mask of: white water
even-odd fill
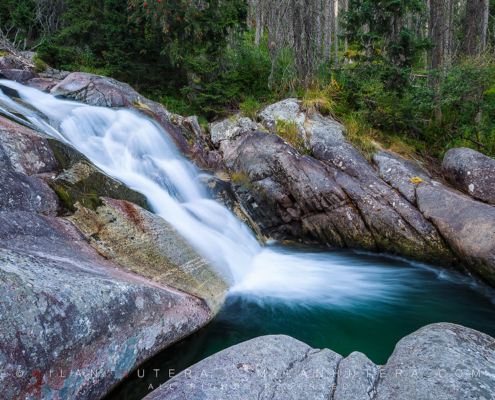
[[[79,103],[58,99],[50,95],[11,81],[0,81],[1,84],[17,90],[23,100],[49,119],[47,123],[37,113],[12,100],[0,91],[0,108],[13,110],[25,116],[31,123],[55,138],[70,143],[106,173],[125,183],[129,187],[144,194],[155,212],[171,224],[200,252],[232,277],[234,284],[231,291],[261,299],[277,299],[304,305],[319,304],[350,305],[371,300],[397,301],[405,287],[398,282],[408,278],[390,279],[391,270],[367,264],[349,265],[349,260],[341,257],[332,257],[332,253],[313,253],[275,250],[261,247],[248,228],[240,223],[231,212],[218,203],[210,199],[197,182],[201,174],[189,161],[179,154],[172,141],[162,129],[151,120],[129,110],[116,110],[85,105]]]

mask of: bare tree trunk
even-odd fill
[[[334,40],[335,60],[337,66],[339,63],[339,40],[338,36],[339,32],[339,0],[334,0],[334,22],[335,26],[334,31]]]
[[[328,59],[331,57],[332,39],[332,26],[333,20],[332,9],[332,5],[334,0],[325,0],[324,9],[325,16],[324,49],[324,59]]]
[[[444,40],[442,33],[442,29],[444,25],[444,9],[442,0],[430,0],[430,40],[436,46],[432,48],[430,55],[430,70],[434,71],[438,71],[442,68],[442,64],[444,48]],[[435,118],[441,123],[442,111],[440,105],[435,108]],[[438,90],[439,80],[437,77],[430,77],[430,85]]]
[[[322,49],[322,0],[315,0],[315,14],[314,37],[314,41],[315,55],[319,60],[321,55]]]
[[[464,27],[464,48],[463,50],[466,55],[476,55],[485,50],[486,36],[486,32],[488,16],[484,14],[488,14],[488,0],[467,0],[466,11],[466,15]]]

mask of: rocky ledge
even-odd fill
[[[288,336],[268,336],[260,337],[224,350],[204,360],[182,372],[146,397],[145,400],[196,399],[208,400],[289,399],[375,400],[420,400],[429,399],[442,400],[495,399],[495,339],[489,336],[468,328],[448,323],[439,323],[424,327],[401,340],[385,366],[373,364],[363,353],[355,352],[345,358],[329,349],[318,350]]]

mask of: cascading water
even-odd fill
[[[16,89],[23,102],[14,101],[0,91],[0,106],[4,111],[22,115],[39,129],[59,140],[70,143],[106,173],[145,195],[154,211],[172,225],[198,250],[231,277],[233,284],[225,305],[213,322],[199,334],[190,338],[186,346],[177,345],[178,354],[171,355],[166,352],[149,361],[143,368],[164,370],[169,360],[180,360],[169,366],[178,371],[225,347],[265,334],[289,334],[317,348],[327,347],[344,355],[356,350],[364,352],[376,363],[384,363],[399,339],[426,324],[444,321],[462,324],[495,336],[495,310],[493,290],[477,284],[474,280],[443,270],[392,258],[342,250],[271,245],[262,248],[248,229],[240,223],[230,211],[208,197],[197,181],[203,175],[189,161],[180,155],[166,133],[151,120],[132,111],[94,107],[60,99],[11,81],[0,81],[1,85]],[[111,399],[140,399],[149,392],[149,386],[161,383],[166,379],[153,375],[153,382],[133,377],[123,384]]]
[[[179,154],[171,140],[163,130],[151,120],[132,111],[123,109],[119,110],[90,106],[57,98],[53,96],[11,81],[1,81],[2,85],[15,89],[23,100],[38,112],[14,101],[4,94],[0,93],[0,102],[6,110],[12,110],[23,115],[34,125],[55,138],[71,144],[106,173],[125,183],[129,187],[145,195],[154,211],[173,226],[202,253],[231,276],[234,284],[232,292],[245,292],[253,295],[303,303],[341,302],[347,299],[354,301],[372,298],[384,298],[400,291],[381,271],[361,266],[351,266],[317,255],[292,253],[288,254],[262,248],[248,229],[238,221],[229,210],[209,198],[197,182],[201,174],[189,161]]]

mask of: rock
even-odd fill
[[[213,315],[204,302],[195,297],[157,282],[153,282],[125,271],[116,264],[104,259],[90,246],[82,233],[69,220],[20,212],[0,216],[0,361],[2,368],[0,383],[3,398],[41,398],[100,399],[130,372],[148,358],[206,324]]]
[[[353,352],[346,358],[341,361],[338,369],[337,386],[332,398],[334,400],[365,400],[376,399],[376,388],[380,375],[380,367],[376,365],[363,354],[359,352]]]
[[[491,284],[495,286],[495,208],[489,205],[475,201],[466,196],[458,194],[439,184],[423,184],[419,185],[417,192],[418,206],[425,217],[431,220],[445,239],[455,251],[463,262],[469,267],[469,271]]]
[[[174,141],[182,153],[189,154],[190,150],[190,145],[184,135],[185,131],[181,130],[178,125],[182,123],[182,117],[171,113],[163,106],[142,96],[129,85],[118,81],[112,78],[85,73],[75,72],[69,75],[60,83],[50,91],[53,95],[83,102],[92,105],[106,107],[125,107],[134,109],[153,118],[170,136]]]
[[[100,204],[99,198],[103,196],[130,201],[144,208],[149,209],[146,197],[140,193],[128,188],[127,186],[107,175],[82,157],[81,159],[74,161],[55,178],[50,183],[61,199],[64,205],[68,210],[72,210],[74,203],[79,202],[88,208],[95,210]]]
[[[408,200],[411,204],[416,205],[416,189],[417,185],[412,182],[411,179],[418,178],[426,182],[431,182],[431,175],[423,168],[415,162],[386,151],[379,151],[373,154],[373,162],[377,165],[379,176]]]
[[[14,69],[15,67],[14,68],[15,63],[13,59],[9,58],[10,57],[1,56],[0,59],[0,70]]]
[[[53,88],[58,85],[61,81],[60,79],[49,78],[45,78],[41,77],[42,78],[34,78],[29,80],[25,82],[25,85],[45,92],[50,92],[52,88]]]
[[[305,113],[301,108],[301,102],[295,98],[290,98],[270,105],[261,111],[259,117],[265,126],[274,126],[277,120],[288,122],[293,122],[297,124],[301,132],[304,133],[304,125],[306,121],[306,117]]]
[[[0,71],[0,78],[12,80],[18,82],[25,82],[31,79],[38,78],[39,78],[39,75],[34,72],[26,70],[14,69],[3,69],[1,70]]]
[[[0,214],[11,213],[17,211],[26,211],[51,215],[56,215],[59,209],[59,201],[57,196],[53,190],[42,180],[19,173],[14,171],[10,171],[4,168],[0,168]]]
[[[219,147],[223,141],[230,141],[234,139],[241,133],[242,129],[237,123],[229,119],[224,119],[224,120],[212,123],[210,126],[210,131],[211,139],[213,143],[216,147]]]
[[[314,110],[308,115],[304,125],[306,136],[306,145],[309,149],[309,142],[313,143],[313,147],[318,141],[324,140],[329,137],[336,140],[345,140],[345,127],[341,124],[329,117],[322,116],[318,111]]]
[[[297,399],[320,400],[332,398],[338,365],[343,357],[329,350],[315,350],[303,343],[287,336],[280,335],[260,337],[226,349],[204,360],[184,371],[144,398],[148,400],[183,399],[245,400],[250,399],[278,399],[282,400]]]
[[[329,244],[343,246],[358,246],[370,250],[375,249],[373,238],[362,222],[361,218],[344,193],[323,165],[313,158],[301,155],[279,137],[265,132],[254,131],[244,131],[240,137],[223,145],[224,160],[231,173],[237,194],[249,211],[254,220],[262,229],[268,237],[297,239],[310,238]]]
[[[464,399],[495,399],[495,387],[494,383],[495,369],[495,339],[483,333],[457,325],[448,323],[440,323],[427,326],[402,339],[397,345],[394,352],[383,369],[380,380],[377,386],[377,399],[382,400],[411,399],[430,399],[441,400]]]
[[[453,324],[440,323],[426,326],[401,340],[385,366],[381,367],[374,364],[364,355],[356,352],[344,359],[330,350],[316,350],[288,336],[264,336],[228,348],[196,364],[174,377],[147,396],[144,400],[187,399],[217,400],[224,399],[246,400],[255,398],[264,400],[273,399],[393,400],[402,399],[413,400],[436,399],[440,400],[463,399],[493,399],[495,395],[493,380],[495,373],[495,339],[474,330]]]
[[[0,167],[9,168],[28,175],[52,171],[57,163],[46,139],[40,136],[35,132],[20,125],[1,117],[0,118],[0,153],[5,154],[3,163],[0,156]]]
[[[444,174],[457,188],[482,201],[495,205],[495,159],[484,155],[474,150],[466,148],[456,148],[448,151],[445,155],[442,166],[442,170]]]
[[[231,278],[200,256],[196,252],[177,232],[173,227],[160,217],[147,211],[132,203],[102,197],[101,204],[94,212],[76,204],[76,212],[70,218],[90,239],[90,245],[107,258],[140,275],[190,293],[206,301],[212,310],[218,311]]]
[[[373,168],[361,154],[348,143],[335,138],[331,135],[310,136],[309,141],[310,149],[315,158],[326,164],[329,170],[340,187],[350,199],[372,234],[377,247],[381,251],[400,255],[408,258],[450,267],[457,266],[457,260],[436,229],[419,211],[377,176]]]
[[[70,75],[70,71],[67,71],[59,70],[49,67],[44,71],[39,73],[39,74],[42,78],[51,79],[59,81],[61,81],[68,77]]]

